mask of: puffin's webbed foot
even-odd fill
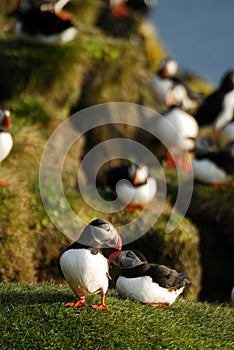
[[[82,298],[75,302],[70,302],[66,303],[66,307],[80,307],[85,306],[86,301],[84,300],[86,299]]]

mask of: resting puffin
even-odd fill
[[[166,266],[162,265],[149,263],[141,252],[134,250],[125,250],[127,251],[116,252],[112,253],[109,257],[110,262],[121,268],[121,273],[116,282],[116,289],[120,296],[125,297],[129,297],[135,300],[155,306],[170,306],[183,291],[185,286],[191,283],[186,279],[186,275],[178,272]]]
[[[60,42],[64,43],[73,40],[77,34],[77,30],[67,15],[65,16],[54,10],[43,10],[41,6],[26,0],[21,0],[18,5],[14,13],[18,19],[16,25],[16,34],[19,39],[25,42],[32,43],[52,44]]]
[[[95,309],[105,309],[109,308],[105,304],[105,295],[108,288],[109,268],[108,261],[99,249],[100,248],[105,248],[122,249],[122,242],[118,233],[111,223],[103,219],[95,219],[86,226],[81,235],[80,238],[69,247],[60,255],[59,262],[59,269],[62,275],[66,280],[69,286],[78,297],[78,301],[66,303],[66,306],[71,307],[77,307],[84,306],[86,301],[85,299],[86,295],[97,293],[101,294],[101,305],[91,305]]]
[[[178,74],[179,67],[177,61],[167,58],[162,62],[157,72],[153,76],[151,81],[151,85],[154,92],[158,100],[162,103],[169,107],[172,106],[177,106],[186,111],[197,107],[199,102],[201,98],[201,94],[192,90],[188,85]]]
[[[225,73],[222,79],[219,87],[204,100],[200,107],[194,115],[199,125],[200,126],[213,125],[215,133],[216,133],[228,123],[233,120],[234,112],[234,70],[230,70]]]
[[[197,155],[192,159],[193,174],[195,179],[202,182],[216,186],[234,186],[234,142],[230,142],[227,146],[223,148],[218,150]]]
[[[147,204],[154,198],[157,190],[157,184],[155,179],[149,176],[149,171],[147,166],[140,166],[135,163],[130,163],[128,164],[121,164],[117,166],[111,166],[106,169],[105,176],[105,186],[110,188],[114,192],[112,193],[117,193],[118,197],[123,203],[127,205],[126,209],[130,211],[135,209],[138,207],[145,208]],[[128,181],[121,181],[126,180]]]
[[[13,146],[13,140],[11,135],[9,132],[5,131],[10,128],[11,124],[10,113],[10,111],[4,109],[0,109],[0,162],[2,162],[9,154]],[[4,186],[8,184],[3,180],[0,180],[0,185]]]

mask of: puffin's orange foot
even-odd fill
[[[66,303],[66,307],[80,307],[85,306],[85,299],[81,299],[76,302],[70,302]]]
[[[140,203],[142,204],[136,205],[130,204],[125,207],[126,211],[131,212],[133,212],[138,209],[143,209],[141,210],[145,209],[149,209],[148,205],[144,203]]]
[[[8,184],[6,181],[2,180],[0,180],[0,186],[7,186]]]
[[[154,303],[148,302],[147,304],[152,306],[159,307],[164,306],[168,307],[170,305],[166,303]]]
[[[141,203],[139,206],[142,210],[145,209],[150,209],[149,205],[145,203]]]
[[[125,209],[126,209],[126,211],[130,212],[134,212],[138,207],[135,205],[130,205],[132,204],[128,205],[127,205]]]
[[[97,305],[93,304],[95,305],[91,305],[92,308],[96,310],[106,310],[109,308],[104,304]]]
[[[215,187],[233,187],[233,184],[229,183],[213,183],[212,186]]]

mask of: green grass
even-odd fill
[[[10,284],[0,283],[1,308],[0,317],[1,326],[0,349],[68,349],[93,350],[98,349],[102,350],[121,349],[127,350],[144,349],[223,349],[229,350],[234,348],[233,330],[234,326],[234,309],[227,305],[216,305],[194,302],[180,298],[169,308],[156,308],[126,299],[120,299],[114,290],[110,290],[107,295],[106,302],[109,307],[108,311],[96,311],[89,307],[91,303],[99,302],[99,295],[87,297],[87,305],[82,308],[66,308],[64,303],[75,299],[70,289],[65,285],[58,285],[50,283],[36,284]]]

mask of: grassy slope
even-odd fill
[[[74,296],[68,287],[51,284],[38,284],[34,285],[20,284],[0,284],[1,305],[0,318],[2,334],[0,338],[0,349],[73,349],[90,350],[99,349],[104,350],[125,349],[204,349],[224,349],[231,350],[234,346],[233,330],[234,324],[234,309],[226,305],[215,306],[207,303],[196,303],[179,298],[170,308],[156,308],[126,299],[120,299],[114,291],[108,292],[106,302],[109,307],[109,311],[94,311],[89,305],[100,301],[98,295],[88,297],[86,306],[78,309],[64,307],[65,302],[73,300]]]

